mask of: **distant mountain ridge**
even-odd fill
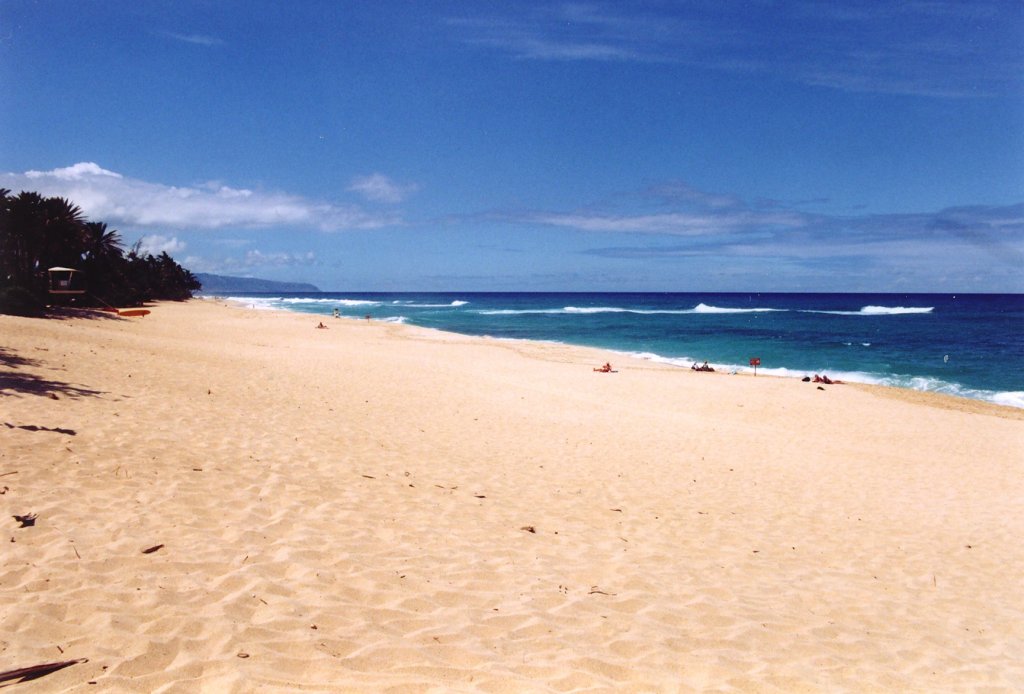
[[[319,288],[312,284],[304,283],[275,281],[257,278],[225,276],[205,273],[196,273],[195,275],[202,285],[201,291],[206,293],[229,292],[320,292]]]

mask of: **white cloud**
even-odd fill
[[[142,254],[159,255],[164,252],[173,255],[186,249],[186,244],[178,240],[177,237],[168,237],[160,235],[143,236],[140,240],[140,251]]]
[[[87,161],[68,167],[45,171],[30,171],[23,173],[0,173],[0,186],[14,191],[33,190],[45,195],[65,197],[77,204],[89,218],[116,226],[155,230],[284,227],[314,228],[325,231],[372,229],[401,224],[398,215],[370,213],[357,205],[322,202],[283,192],[247,190],[216,183],[193,187],[181,187],[128,178]]]
[[[385,175],[378,173],[355,178],[347,190],[361,194],[368,200],[376,202],[395,203],[400,203],[419,188],[415,184],[399,185]]]
[[[30,179],[40,179],[50,177],[60,180],[69,181],[82,180],[89,177],[100,177],[104,176],[121,179],[121,175],[103,168],[92,162],[81,162],[65,168],[59,168],[46,172],[32,170],[25,172],[24,176]]]

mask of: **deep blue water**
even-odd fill
[[[351,293],[243,294],[230,297],[256,308],[278,308],[330,317],[336,307],[343,317],[394,321],[470,335],[553,341],[604,348],[688,367],[695,361],[708,361],[718,369],[748,371],[750,357],[761,357],[760,373],[795,376],[823,373],[835,378],[942,392],[1024,407],[1024,295],[692,293]]]

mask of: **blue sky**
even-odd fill
[[[193,271],[311,282],[326,290],[888,291],[1024,291],[1024,2],[807,2],[721,1],[579,2],[357,2],[0,0],[0,187],[68,196],[89,214],[153,251],[166,250]]]

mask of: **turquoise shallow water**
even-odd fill
[[[748,371],[750,357],[761,358],[759,372],[798,377],[822,372],[833,378],[935,391],[1024,408],[1024,295],[693,293],[344,293],[244,294],[227,297],[255,308],[273,308],[329,316],[337,309],[341,317],[401,322],[459,333],[497,338],[543,340],[599,347],[685,367],[706,360],[720,370]]]

